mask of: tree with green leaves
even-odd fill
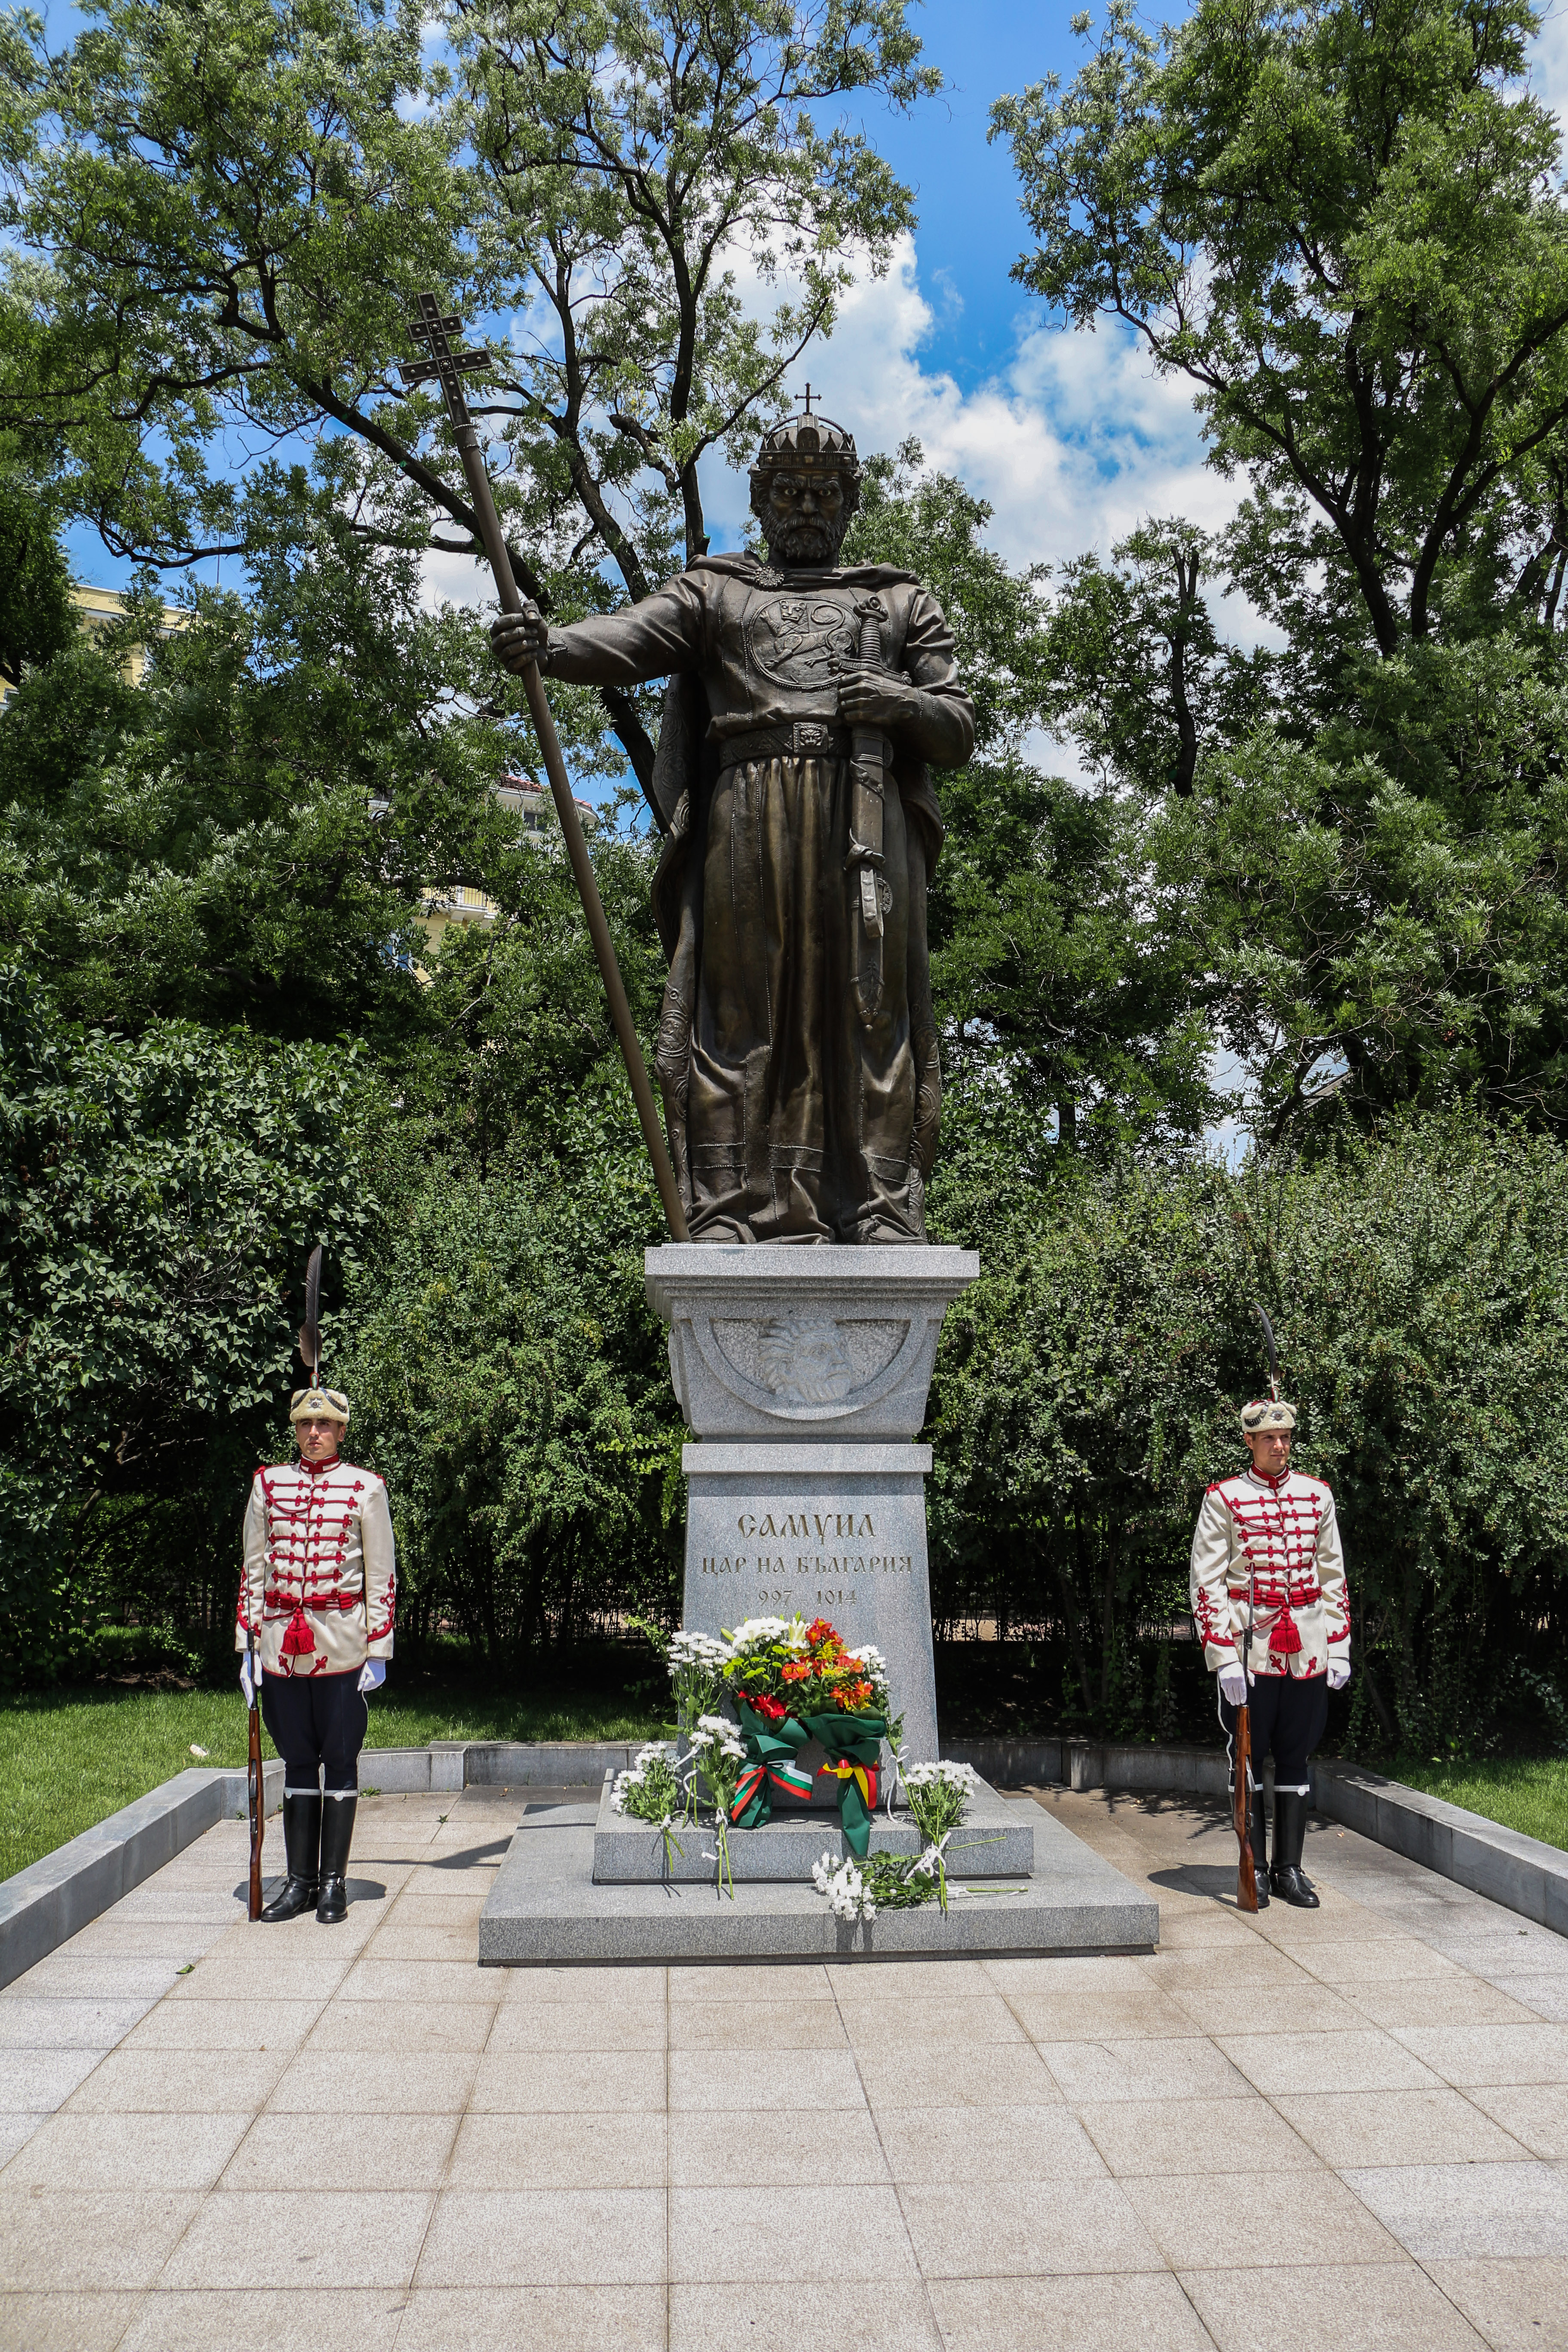
[[[1223,574],[1223,559],[1209,535],[1180,521],[1145,524],[1113,550],[1109,563],[1090,551],[1065,565],[1055,594],[1046,639],[1047,710],[1056,729],[1077,739],[1096,774],[1105,782],[1138,781],[1190,798],[1200,758],[1242,737],[1268,706],[1270,663],[1261,655],[1244,656],[1220,640],[1204,593]]]
[[[947,836],[930,891],[933,991],[950,1092],[946,1126],[965,1122],[964,1088],[990,1123],[1002,1085],[1029,1132],[1018,1136],[1023,1160],[1045,1175],[1052,1157],[1043,1139],[1053,1123],[1064,1153],[1112,1151],[1132,1139],[1163,1150],[1194,1139],[1217,1108],[1206,1071],[1210,1043],[1198,998],[1203,950],[1191,893],[1171,859],[1156,873],[1149,844],[1150,811],[1109,767],[1097,788],[1084,790],[1041,767],[1037,735],[1062,724],[1068,690],[1060,621],[1040,568],[1016,574],[983,540],[991,511],[954,478],[929,471],[918,443],[909,443],[896,456],[869,461],[844,560],[894,563],[915,572],[933,588],[953,629],[960,671],[976,706],[976,750],[966,768],[941,780]],[[940,1160],[932,1209],[941,1219],[946,1181]],[[973,1200],[963,1215],[994,1216],[996,1205]]]
[[[1256,1391],[1262,1366],[1253,1300],[1264,1301],[1279,1336],[1287,1391],[1300,1411],[1298,1461],[1332,1486],[1348,1549],[1355,1678],[1335,1730],[1375,1753],[1515,1739],[1541,1753],[1568,1739],[1568,1476],[1539,1432],[1552,1423],[1563,1377],[1568,1163],[1557,1141],[1452,1111],[1399,1118],[1368,1139],[1343,1119],[1314,1159],[1259,1154],[1237,1173],[1214,1161],[1164,1169],[1124,1160],[1063,1192],[1033,1234],[1019,1235],[949,1317],[931,1399],[933,1601],[941,1620],[985,1615],[1037,1646],[1043,1710],[1106,1735],[1213,1738],[1213,1689],[1194,1651],[1164,1637],[1186,1613],[1185,1555],[1205,1484],[1239,1465],[1238,1404]]]
[[[1117,0],[1069,90],[1041,85],[998,106],[994,128],[1011,139],[1036,244],[1017,273],[1076,326],[1113,318],[1194,387],[1215,465],[1247,476],[1250,493],[1205,568],[1245,594],[1283,640],[1245,660],[1217,645],[1194,595],[1196,535],[1180,521],[1151,525],[1112,560],[1068,568],[1052,624],[1065,718],[1122,787],[1166,811],[1149,836],[1155,871],[1200,906],[1214,1025],[1252,1072],[1268,1133],[1302,1127],[1314,1070],[1346,1066],[1346,1096],[1363,1118],[1461,1090],[1559,1128],[1568,1123],[1562,780],[1565,754],[1557,519],[1568,414],[1568,210],[1557,187],[1558,129],[1526,83],[1527,5],[1403,0],[1391,10],[1340,0],[1287,8],[1209,0],[1157,40]]]
[[[404,0],[93,0],[88,28],[57,56],[34,28],[11,111],[15,243],[0,306],[0,422],[58,437],[66,494],[118,551],[176,565],[240,540],[224,436],[353,434],[424,501],[398,521],[417,546],[481,553],[438,399],[401,383],[414,294],[436,287],[477,325],[516,320],[478,408],[504,459],[497,488],[519,583],[546,612],[571,614],[648,593],[682,541],[689,555],[707,545],[698,468],[705,452],[738,443],[780,404],[783,378],[813,339],[829,331],[855,257],[882,268],[911,201],[864,136],[826,117],[833,101],[864,91],[903,108],[937,85],[908,26],[908,0],[833,0],[824,8],[740,0],[697,9],[668,0],[450,0],[428,49],[425,11]],[[614,688],[574,714],[592,738],[608,725],[646,787],[653,749],[637,703]],[[789,273],[757,315],[741,273],[767,285]]]
[[[1530,572],[1541,598],[1557,572],[1523,531],[1542,503],[1553,516],[1568,415],[1568,216],[1555,185],[1560,142],[1555,118],[1528,87],[1526,45],[1541,20],[1527,0],[1312,0],[1305,6],[1207,0],[1162,38],[1143,31],[1127,0],[1112,0],[1090,60],[1065,95],[1045,83],[997,104],[994,129],[1011,142],[1036,246],[1015,274],[1079,326],[1106,316],[1128,322],[1159,365],[1192,383],[1217,464],[1248,472],[1268,528],[1268,556],[1248,577],[1268,611],[1271,572],[1299,597],[1314,565],[1323,568],[1317,617],[1344,631],[1346,598],[1381,655],[1436,632],[1447,609]]]
[[[57,540],[50,505],[38,480],[26,469],[15,464],[0,467],[0,677],[16,688],[28,670],[45,667],[74,637],[78,625],[67,567]]]
[[[360,531],[374,486],[356,444],[342,438],[320,448],[314,476],[266,464],[253,471],[243,504],[251,597],[202,591],[186,627],[164,636],[161,602],[145,583],[116,627],[74,642],[24,684],[0,719],[0,804],[7,814],[0,866],[0,942],[47,982],[62,1007],[88,1021],[132,1027],[160,1013],[326,1039],[348,1030],[389,1040],[419,1022],[423,907],[462,886],[501,886],[521,853],[521,828],[490,790],[508,758],[508,736],[479,706],[490,659],[473,615],[423,607],[417,554],[393,531]],[[149,673],[136,687],[122,673],[129,647],[153,647]]]
[[[14,965],[0,970],[0,1311],[11,1340],[0,1360],[0,1650],[7,1673],[41,1678],[82,1639],[112,1585],[115,1564],[174,1547],[162,1563],[162,1586],[185,1617],[227,1606],[238,1496],[261,1448],[278,1444],[307,1250],[321,1240],[338,1271],[366,1249],[376,1208],[359,1174],[374,1095],[355,1055],[165,1022],[130,1042],[63,1021],[46,992]]]
[[[495,267],[500,296],[528,319],[514,373],[503,379],[501,425],[521,474],[576,499],[596,551],[614,562],[634,601],[650,593],[672,523],[689,561],[709,545],[698,467],[710,448],[749,458],[757,426],[783,409],[784,378],[814,339],[830,331],[856,264],[884,271],[895,234],[913,225],[912,199],[864,135],[826,112],[832,103],[864,92],[902,110],[941,87],[909,25],[906,0],[839,0],[805,8],[746,0],[695,9],[683,0],[455,0],[451,34],[476,111],[474,143],[491,201],[481,240]],[[773,295],[759,317],[747,307],[741,266]]]
[[[642,1250],[659,1232],[659,1209],[626,1093],[600,1080],[569,1106],[557,1102],[552,1159],[518,1135],[485,1174],[460,1154],[427,1161],[401,1206],[387,1250],[360,1275],[352,1298],[354,1339],[340,1368],[354,1396],[359,1442],[391,1485],[405,1600],[412,1631],[447,1622],[502,1676],[633,1609],[671,1619],[679,1612],[683,1423],[669,1383],[665,1336],[645,1297]]]

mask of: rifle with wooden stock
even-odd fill
[[[259,1677],[253,1629],[247,1629],[247,1654],[249,1658],[251,1694],[248,1714],[247,1798],[250,1840],[248,1896],[248,1919],[253,1922],[259,1919],[262,1908],[262,1849],[264,1831],[265,1800],[259,1704]]]
[[[1251,1746],[1249,1705],[1244,1704],[1237,1709],[1234,1738],[1234,1769],[1233,1800],[1234,1824],[1238,1840],[1237,1909],[1255,1914],[1258,1907],[1256,1868],[1250,1833],[1251,1813]]]
[[[1250,1832],[1252,1813],[1250,1706],[1246,1701],[1237,1708],[1234,1739],[1233,1814],[1238,1846],[1237,1907],[1242,1912],[1256,1914],[1258,1908],[1256,1865]],[[1248,1695],[1251,1683],[1251,1661],[1255,1611],[1255,1566],[1248,1551],[1248,1612],[1241,1661]],[[1255,1302],[1253,1310],[1260,1323],[1268,1352],[1271,1397],[1278,1397],[1278,1350],[1272,1326],[1264,1309]]]

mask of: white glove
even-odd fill
[[[1327,1682],[1330,1691],[1336,1691],[1344,1687],[1348,1682],[1350,1675],[1349,1661],[1334,1659],[1329,1662],[1327,1668]]]
[[[367,1661],[362,1671],[357,1685],[358,1693],[364,1694],[380,1687],[384,1681],[386,1669],[384,1660],[373,1659]]]
[[[240,1682],[247,1710],[257,1703],[256,1692],[259,1685],[262,1673],[259,1657],[257,1662],[257,1675],[256,1687],[252,1685],[250,1653],[242,1653],[239,1673]]]
[[[1245,1672],[1240,1663],[1226,1664],[1220,1669],[1218,1678],[1221,1694],[1232,1706],[1239,1706],[1247,1703],[1247,1688]]]

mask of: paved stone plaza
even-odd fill
[[[1314,1829],[1307,1851],[1323,1909],[1234,1914],[1234,1845],[1217,1808],[1150,1798],[1045,1792],[1040,1801],[1160,1901],[1163,1947],[1151,1958],[756,1968],[479,1970],[472,1958],[480,1905],[522,1808],[517,1794],[369,1800],[361,1810],[349,1923],[250,1929],[239,1910],[245,1827],[223,1824],[0,1996],[0,2345],[74,2352],[778,2352],[829,2343],[847,2352],[1284,2352],[1568,2347],[1568,1943],[1343,1831]]]

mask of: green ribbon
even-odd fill
[[[879,1715],[834,1712],[804,1717],[806,1728],[824,1747],[826,1769],[839,1769],[839,1814],[842,1832],[854,1855],[864,1859],[868,1852],[871,1824],[878,1800],[881,1740],[888,1728],[888,1719]]]
[[[745,1830],[760,1826],[771,1819],[774,1789],[809,1800],[813,1780],[793,1761],[811,1738],[818,1739],[825,1750],[825,1768],[838,1776],[840,1827],[852,1853],[859,1859],[868,1855],[872,1819],[878,1801],[881,1741],[889,1725],[880,1715],[848,1714],[839,1710],[769,1722],[736,1694],[734,1705],[748,1756],[730,1816],[733,1824]]]

